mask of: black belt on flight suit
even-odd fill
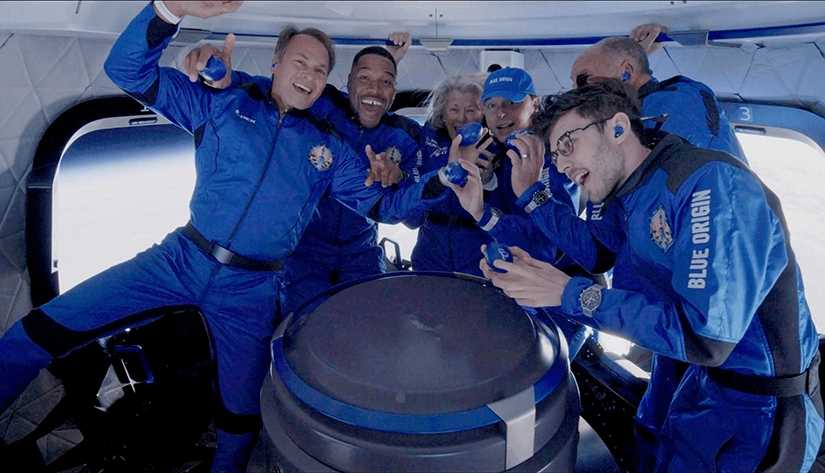
[[[284,265],[284,260],[265,261],[248,258],[239,255],[221,246],[211,242],[204,237],[189,221],[184,227],[184,234],[202,250],[210,255],[216,260],[222,264],[247,270],[256,271],[278,271],[282,269]]]
[[[819,384],[819,366],[821,357],[818,350],[808,369],[801,374],[782,377],[768,377],[744,374],[728,370],[712,367],[706,367],[707,374],[713,381],[721,386],[738,391],[751,394],[781,397],[791,397],[806,393],[811,394],[815,391]]]

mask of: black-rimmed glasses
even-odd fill
[[[555,167],[557,164],[557,159],[558,155],[567,156],[571,155],[574,149],[573,142],[571,138],[571,134],[579,131],[583,131],[592,126],[603,123],[613,117],[609,117],[598,121],[593,122],[583,127],[567,131],[558,138],[557,143],[557,150],[550,152],[551,161]]]

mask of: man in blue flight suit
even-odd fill
[[[574,62],[570,75],[577,87],[596,77],[609,77],[621,80],[636,89],[642,102],[642,117],[661,117],[666,114],[666,121],[660,124],[661,130],[678,135],[696,146],[725,152],[747,164],[747,160],[731,125],[716,99],[714,92],[704,84],[682,76],[677,76],[660,82],[651,76],[648,56],[654,52],[661,43],[655,43],[655,39],[664,28],[656,25],[643,25],[634,29],[629,37],[614,37],[603,39],[583,52]],[[686,368],[685,364],[653,354],[651,370],[653,376],[672,379],[670,385],[663,382],[655,385],[658,394],[646,397],[636,424],[637,442],[641,445],[649,443],[653,449],[653,440],[663,421],[671,398],[681,375]],[[621,216],[609,214],[616,209],[603,211],[601,207],[588,204],[588,219],[594,211],[599,218],[616,221]],[[657,121],[645,120],[645,127],[650,128],[657,126]],[[632,351],[636,354],[644,351],[635,346]]]
[[[388,112],[396,93],[397,60],[402,59],[410,44],[409,34],[395,33],[390,37],[400,43],[387,49],[376,46],[365,47],[355,55],[347,83],[348,95],[328,84],[321,96],[309,110],[313,116],[331,121],[343,139],[358,155],[365,166],[371,166],[367,147],[386,156],[388,169],[382,185],[395,184],[404,177],[411,180],[401,185],[419,181],[418,168],[421,164],[420,126],[412,120]],[[386,268],[383,250],[377,243],[378,229],[374,220],[361,216],[335,199],[326,199],[321,202],[294,251],[285,261],[281,295],[281,311],[285,317],[311,298],[336,284],[384,272]],[[202,69],[211,54],[219,55],[228,65],[233,44],[228,41],[221,52],[211,46],[193,50],[187,57],[187,71],[191,78],[196,76],[198,68]],[[251,82],[267,89],[271,84],[271,78],[250,76],[240,71],[233,71],[230,78],[211,85],[214,89],[231,85],[239,88]]]
[[[629,37],[611,37],[603,39],[580,54],[572,66],[571,75],[574,85],[579,87],[598,77],[608,77],[621,80],[637,90],[641,101],[643,117],[657,117],[667,113],[668,118],[661,126],[661,130],[678,135],[696,146],[726,152],[746,163],[745,155],[725,114],[717,102],[714,92],[704,84],[682,76],[677,76],[661,82],[651,76],[648,55],[641,42]],[[646,44],[655,39],[655,34],[650,37],[642,35],[646,30],[634,30],[634,37],[643,37]],[[645,121],[645,126],[651,128],[657,124],[652,121]]]
[[[398,222],[446,195],[445,187],[434,173],[397,192],[378,185],[365,186],[368,170],[350,148],[333,135],[335,129],[305,113],[321,94],[335,59],[331,39],[319,30],[288,28],[281,32],[275,51],[272,86],[268,93],[255,85],[216,92],[190,82],[184,74],[172,69],[158,67],[158,60],[176,32],[182,16],[188,14],[205,18],[236,10],[242,2],[154,2],[142,10],[116,42],[104,66],[112,81],[138,100],[193,134],[195,144],[196,184],[190,204],[191,222],[169,234],[161,243],[79,285],[32,312],[13,326],[0,341],[0,410],[5,410],[39,371],[53,359],[100,338],[149,320],[136,320],[133,314],[161,306],[195,304],[202,308],[215,345],[218,368],[218,390],[224,408],[218,416],[218,444],[212,471],[244,471],[260,430],[259,391],[269,363],[268,346],[277,318],[278,286],[284,259],[292,252],[319,202],[327,195],[341,201],[365,216]]]
[[[421,164],[420,126],[412,120],[389,112],[395,93],[397,66],[394,58],[385,48],[374,46],[363,49],[356,54],[348,79],[348,96],[332,86],[327,86],[325,93],[309,111],[327,118],[335,124],[345,142],[353,148],[366,166],[370,164],[366,150],[368,146],[374,151],[384,153],[391,164],[399,166],[409,183],[418,180],[418,168]],[[309,299],[334,285],[385,271],[384,252],[378,244],[378,227],[373,220],[362,217],[335,200],[329,199],[322,202],[295,250],[286,261],[284,271],[284,284],[281,301],[284,315],[289,314]],[[400,180],[400,176],[389,181],[393,183]]]
[[[623,237],[606,242],[597,257],[614,261],[613,288],[605,289],[586,278],[570,277],[519,248],[513,248],[514,263],[495,262],[505,273],[494,272],[482,259],[482,272],[520,304],[535,307],[555,307],[571,319],[623,337],[664,356],[690,363],[670,402],[658,436],[655,463],[638,465],[639,471],[808,471],[815,459],[823,431],[822,404],[818,381],[818,337],[808,309],[779,201],[743,163],[724,153],[694,147],[672,134],[665,134],[648,148],[645,144],[641,108],[632,89],[614,78],[591,82],[546,102],[535,128],[547,140],[555,164],[596,201],[621,208]],[[514,168],[514,187],[527,190],[518,199],[530,208],[530,219],[537,223],[558,217],[543,195],[536,164]],[[483,221],[485,211],[475,181],[456,192],[469,212]],[[598,227],[602,222],[569,219],[560,225]],[[564,233],[553,235],[561,246],[580,244],[563,242]],[[599,231],[591,230],[591,241],[600,239]],[[612,238],[617,226],[605,233]],[[651,377],[651,386],[661,380]]]

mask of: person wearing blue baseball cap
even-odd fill
[[[476,224],[492,238],[490,233],[499,217],[503,214],[529,219],[528,211],[516,201],[519,196],[512,186],[513,160],[527,159],[532,154],[543,154],[545,148],[539,137],[528,133],[514,134],[531,129],[533,118],[540,110],[540,99],[536,93],[532,77],[524,69],[507,67],[494,71],[487,77],[481,99],[481,104],[485,123],[494,140],[484,153],[489,159],[489,165],[482,163],[483,157],[478,160],[485,191],[484,200],[486,212]],[[580,207],[581,191],[565,174],[558,172],[549,155],[544,157],[545,163],[541,171],[540,180],[548,191],[547,197],[569,208],[578,216]],[[569,275],[590,276],[572,259],[554,248],[543,254],[534,256],[549,262]],[[561,328],[568,340],[572,340],[579,327],[565,319],[561,319],[548,312]],[[499,232],[495,235],[499,242],[508,246],[525,245],[513,233]],[[492,177],[488,180],[485,175],[490,173]]]
[[[486,149],[491,157],[488,165],[483,171],[495,173],[490,183],[484,187],[488,192],[487,202],[508,214],[527,217],[527,213],[519,206],[515,204],[517,197],[511,184],[512,164],[510,160],[526,157],[533,150],[543,149],[538,144],[541,139],[528,133],[516,135],[509,140],[507,138],[516,132],[530,130],[533,116],[539,111],[540,99],[536,93],[532,78],[525,70],[518,68],[506,67],[493,72],[487,77],[481,99],[484,122],[494,139],[492,144]],[[563,174],[558,172],[548,157],[541,178],[555,198],[578,214],[580,194],[579,188]],[[512,157],[506,153],[511,149],[517,153]]]
[[[524,69],[506,67],[493,72],[487,78],[482,96],[482,108],[489,131],[497,140],[503,143],[508,135],[516,130],[529,128],[532,116],[539,110],[540,101],[534,87],[532,78]]]

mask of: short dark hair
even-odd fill
[[[278,56],[280,61],[288,45],[292,38],[298,35],[308,35],[314,37],[324,46],[328,53],[329,59],[329,65],[327,73],[329,73],[334,69],[335,60],[334,43],[328,35],[322,31],[315,28],[306,28],[299,30],[294,26],[291,25],[284,28],[279,34],[275,52]]]
[[[358,62],[360,58],[366,55],[378,55],[386,58],[390,60],[393,66],[395,72],[397,75],[397,64],[394,58],[390,52],[384,48],[379,46],[368,46],[359,51],[355,56],[352,63],[352,68],[354,68]]]
[[[549,95],[544,98],[541,109],[538,114],[534,116],[531,128],[532,132],[547,142],[552,126],[568,111],[575,110],[578,115],[596,121],[613,117],[616,113],[623,112],[630,118],[632,132],[645,144],[645,130],[641,118],[641,104],[636,90],[627,84],[613,78],[598,78],[587,84],[559,95]],[[596,125],[600,132],[604,130],[604,122]]]

